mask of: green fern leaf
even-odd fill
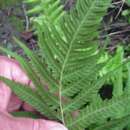
[[[98,37],[98,33],[97,31],[101,21],[101,19],[109,5],[110,5],[111,0],[99,0],[101,1],[93,0],[95,1],[87,0],[78,0],[76,8],[69,13],[71,14],[66,14],[61,22],[60,30],[58,29],[54,26],[53,25],[48,27],[46,23],[44,21],[43,23],[46,31],[42,33],[39,29],[38,33],[39,31],[39,40],[42,45],[40,46],[44,53],[48,64],[53,66],[53,70],[57,76],[57,80],[59,81],[59,96],[61,113],[62,117],[62,121],[64,122],[63,116],[64,116],[63,112],[62,99],[62,91],[64,87],[64,83],[66,76],[72,75],[72,74],[77,76],[79,72],[83,72],[85,77],[87,66],[88,68],[89,66],[89,62],[87,61],[91,61],[92,57],[94,57],[95,63],[94,65],[96,65],[100,57],[100,53],[97,52],[97,41],[93,40]],[[91,49],[95,50],[90,53],[89,53]],[[60,37],[60,42],[59,42],[57,37]],[[71,81],[73,80],[71,77]]]
[[[32,113],[34,112],[29,112],[22,111],[18,112],[12,112],[11,114],[16,117],[27,117],[35,119],[40,118],[40,116],[36,114]]]
[[[122,96],[121,96],[117,98],[110,100],[112,101],[106,102],[98,102],[97,104],[93,104],[89,106],[88,107],[83,109],[77,118],[69,122],[68,121],[68,126],[70,129],[74,127],[75,126],[80,126],[83,130],[83,128],[87,128],[90,124],[97,122],[100,120],[105,119],[109,117],[112,117],[114,113],[118,112],[122,109],[121,108],[127,107],[127,105],[130,100],[130,95],[124,95]]]
[[[28,86],[17,83],[14,82],[8,79],[1,77],[0,76],[0,80],[4,81],[8,86],[10,86],[13,91],[18,95],[19,95],[19,96],[22,100],[27,102],[29,104],[35,108],[42,114],[50,118],[56,119],[56,115],[58,115],[54,112],[51,111],[53,110],[48,109],[50,108],[46,106],[48,106],[44,100],[42,100],[40,96]]]
[[[112,128],[123,126],[123,127],[127,126],[130,122],[130,115],[123,117],[119,119],[112,120],[103,125],[96,128],[93,130],[112,130]]]
[[[28,13],[29,14],[38,14],[38,17],[34,17],[34,21],[38,23],[41,23],[42,20],[46,21],[50,23],[56,24],[59,20],[64,14],[65,13],[63,9],[63,4],[62,6],[60,0],[25,0],[25,2],[31,5],[32,4],[36,6],[32,6],[35,8],[29,10]]]

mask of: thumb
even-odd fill
[[[38,119],[35,123],[35,125],[36,127],[38,122],[39,124],[39,129],[37,130],[68,130],[65,126],[59,123],[54,121],[46,120],[42,119],[44,120],[39,119],[39,121]]]
[[[38,119],[24,118],[17,118],[12,116],[6,112],[1,110],[0,111],[0,130],[68,130],[66,127],[61,124],[57,122],[53,121],[46,120],[42,119]],[[6,125],[5,123],[6,121]]]

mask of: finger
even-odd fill
[[[9,87],[6,86],[8,85],[3,84],[5,83],[0,82],[0,109],[3,110],[7,110],[7,107],[10,100],[11,95],[11,91]]]
[[[21,68],[19,64],[16,60],[12,59],[8,59],[10,58],[4,56],[0,56],[0,76],[2,76],[20,83],[24,84],[28,84],[30,81],[26,74],[25,73]],[[3,105],[2,104],[2,109],[7,109],[7,106],[9,111],[16,111],[14,110],[19,109],[22,103],[17,97],[13,95],[11,96],[12,93],[11,92],[10,88],[6,85],[1,82],[0,87],[1,85],[0,92],[1,92],[0,95],[0,101]]]
[[[9,112],[11,112],[19,110],[20,106],[21,107],[23,103],[15,94],[12,94],[9,100],[10,100],[8,105],[7,110]]]
[[[68,130],[66,127],[59,123],[54,121],[46,120],[38,120],[38,121],[33,124],[36,125],[34,124],[39,123],[39,129],[36,130]],[[33,129],[35,130],[35,128]]]
[[[7,108],[8,103],[11,96],[11,91],[9,87],[2,82],[0,80],[0,109],[6,110]],[[8,58],[3,56],[0,56],[0,76],[1,76],[11,79],[10,67],[8,62]]]

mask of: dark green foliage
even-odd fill
[[[122,111],[126,108],[130,100],[130,95],[123,93],[119,95],[114,96],[111,100],[107,100],[103,101],[98,93],[99,90],[105,82],[113,73],[111,73],[121,66],[122,62],[117,66],[107,72],[104,73],[104,69],[108,69],[105,62],[101,62],[101,56],[104,54],[98,48],[98,38],[99,34],[98,30],[101,21],[111,3],[111,0],[77,0],[76,6],[70,12],[66,13],[64,12],[59,0],[49,0],[44,2],[43,11],[43,15],[35,21],[34,19],[34,24],[38,37],[38,43],[41,53],[40,57],[35,53],[30,50],[22,43],[15,39],[15,40],[21,47],[29,58],[29,62],[23,58],[14,53],[9,51],[6,49],[0,48],[1,50],[14,57],[21,63],[21,65],[35,85],[35,92],[26,86],[21,85],[12,81],[2,78],[0,79],[2,80],[11,87],[14,92],[23,100],[27,102],[34,107],[40,112],[51,119],[59,120],[70,130],[83,130],[90,127],[94,124],[93,129],[102,125],[106,123],[108,118],[117,119],[123,117]],[[72,116],[76,110],[78,113],[76,117]],[[48,85],[49,89],[50,90],[46,91],[45,86]],[[54,96],[57,94],[59,96]],[[119,112],[121,115],[119,116]],[[108,126],[104,126],[105,128]]]
[[[98,127],[95,129],[93,130],[111,130],[111,128],[114,128],[118,126],[119,127],[123,126],[124,129],[126,125],[127,126],[130,122],[130,116],[129,115],[118,119],[112,120],[108,123],[108,122],[105,124],[99,127]]]
[[[35,114],[32,112],[26,112],[22,111],[20,112],[12,112],[11,114],[16,117],[28,117],[36,119],[42,117],[37,114]]]
[[[17,5],[15,4],[21,2],[18,0],[0,0],[0,9],[2,9],[8,7],[12,5]]]

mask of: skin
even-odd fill
[[[22,105],[22,101],[21,101],[12,93],[10,88],[1,81],[0,82],[0,130],[68,130],[63,125],[57,122],[43,119],[39,119],[23,118],[17,118],[12,116],[7,112],[12,111],[13,111],[17,109]],[[0,76],[3,76],[12,80],[19,82],[23,84],[30,84],[30,80],[25,73],[21,68],[19,64],[16,60],[12,59],[10,59],[4,56],[0,56]],[[28,108],[28,106],[24,104],[27,108]],[[29,105],[29,109],[31,109],[30,107]]]

